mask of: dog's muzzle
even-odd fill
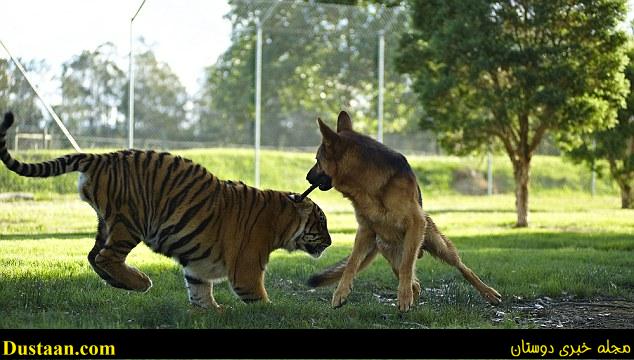
[[[314,186],[318,186],[321,191],[326,191],[330,190],[333,186],[332,185],[332,178],[324,173],[317,170],[316,165],[307,173],[306,179],[310,184]]]

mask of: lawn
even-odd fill
[[[189,307],[179,267],[169,259],[153,253],[142,244],[133,251],[128,261],[146,272],[153,280],[154,286],[148,293],[142,294],[112,288],[100,280],[87,263],[86,255],[92,246],[96,223],[92,208],[71,196],[59,196],[51,200],[0,203],[0,280],[0,315],[2,327],[49,328],[252,328],[400,328],[421,327],[444,328],[532,327],[532,323],[523,321],[522,305],[542,299],[588,301],[621,299],[629,302],[634,301],[634,212],[617,209],[618,200],[613,197],[535,197],[533,201],[532,226],[527,229],[513,229],[513,198],[508,195],[488,197],[447,196],[426,198],[428,209],[441,229],[455,242],[466,264],[503,295],[504,301],[500,307],[491,307],[465,282],[456,270],[427,256],[417,262],[417,272],[424,288],[419,305],[407,314],[400,315],[395,308],[397,282],[384,259],[378,260],[357,278],[352,296],[345,307],[334,310],[328,305],[333,288],[313,290],[303,285],[309,274],[338,260],[350,252],[355,226],[352,211],[342,199],[321,199],[322,193],[312,198],[322,204],[328,217],[334,243],[319,260],[314,260],[303,253],[274,252],[267,272],[266,285],[273,303],[249,305],[241,303],[231,292],[226,282],[215,286],[215,295],[219,303],[230,306],[224,314],[202,311]]]
[[[515,229],[514,199],[512,195],[467,196],[445,191],[424,191],[425,207],[442,231],[455,242],[465,263],[502,294],[504,302],[498,307],[489,306],[456,270],[428,256],[417,262],[417,274],[424,289],[418,304],[410,313],[399,314],[396,307],[397,282],[384,259],[378,259],[356,279],[349,303],[340,309],[330,308],[331,288],[312,290],[304,284],[309,275],[349,254],[356,226],[351,206],[337,192],[313,193],[310,197],[322,206],[328,218],[333,244],[319,260],[302,253],[274,252],[267,270],[266,285],[272,304],[242,304],[225,283],[217,284],[213,293],[217,301],[228,307],[223,314],[193,308],[189,305],[180,269],[174,262],[140,245],[129,255],[128,262],[140,268],[152,278],[154,286],[148,293],[141,294],[113,288],[105,284],[93,271],[85,257],[93,244],[96,222],[93,210],[75,195],[67,194],[65,183],[76,181],[76,175],[66,175],[54,180],[25,179],[35,184],[31,190],[13,186],[12,191],[35,191],[36,201],[0,202],[0,327],[5,328],[453,328],[602,327],[606,324],[632,328],[634,296],[634,210],[620,210],[618,195],[610,194],[592,197],[573,188],[579,184],[569,180],[573,190],[561,192],[537,188],[531,198],[531,227],[524,229]],[[303,191],[304,183],[300,175],[311,161],[311,154],[291,154],[285,169],[263,179],[263,187]],[[234,167],[205,165],[224,178],[242,178],[249,165],[236,161]],[[557,311],[574,304],[576,315],[584,318],[564,317]],[[585,316],[581,309],[599,303],[599,310],[609,310]],[[63,191],[45,190],[55,180]],[[4,169],[0,169],[0,177],[14,180]],[[631,316],[615,318],[624,308]],[[416,162],[414,168],[424,169],[426,164]]]

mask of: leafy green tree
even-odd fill
[[[366,10],[351,8],[340,9],[327,4],[313,3],[309,8],[282,2],[269,14],[263,30],[262,79],[262,142],[266,145],[299,146],[315,145],[319,138],[314,122],[316,115],[333,116],[342,109],[352,110],[357,130],[372,133],[376,128],[377,58],[378,30],[388,22],[381,15],[382,10],[371,1],[333,1],[339,3],[364,5]],[[248,143],[253,141],[255,65],[256,18],[266,13],[268,8],[256,8],[262,4],[231,0],[231,11],[227,16],[233,22],[232,45],[206,73],[204,88],[196,103],[201,109],[197,111],[199,133],[232,142]],[[389,27],[386,36],[386,51],[385,132],[403,131],[407,126],[405,119],[410,119],[418,105],[416,99],[407,95],[410,89],[400,76],[389,76],[394,61],[391,56],[398,47],[398,37]],[[226,130],[229,124],[234,132]]]
[[[33,130],[41,128],[44,124],[45,119],[39,106],[37,97],[26,80],[14,64],[8,59],[0,59],[0,112],[11,110],[19,117],[21,127],[28,128]],[[31,60],[26,62],[21,59],[18,59],[29,74],[43,74],[47,68],[46,62],[42,61]]]
[[[585,136],[581,145],[569,151],[568,155],[578,161],[583,162],[600,175],[607,171],[600,160],[606,160],[609,173],[619,186],[621,193],[621,208],[626,209],[634,209],[634,47],[631,43],[628,53],[629,62],[625,70],[626,77],[630,84],[630,92],[626,100],[627,106],[618,111],[618,120],[614,127]]]
[[[119,68],[116,62],[118,56],[116,48],[112,43],[104,43],[92,51],[85,50],[62,65],[61,83],[62,99],[61,105],[56,107],[67,126],[71,128],[74,133],[80,135],[112,135],[116,133],[122,135],[125,127],[123,115],[116,111],[123,95],[123,89],[127,77],[125,72]]]
[[[451,152],[459,154],[482,150],[492,143],[505,151],[513,165],[516,188],[517,227],[528,226],[528,202],[531,158],[545,135],[551,132],[561,144],[577,143],[583,134],[615,124],[617,109],[623,106],[628,89],[623,73],[626,60],[624,50],[626,35],[617,27],[626,15],[626,0],[514,0],[504,1],[482,0],[410,0],[413,31],[401,40],[402,52],[399,61],[401,71],[411,74],[415,80],[414,87],[427,114],[420,123],[422,127],[437,132],[444,147]]]
[[[168,64],[158,60],[152,50],[148,48],[135,55],[135,97],[134,110],[135,138],[156,138],[164,140],[181,140],[190,138],[188,117],[186,107],[188,100],[188,95],[185,88],[181,83],[178,77],[171,69]],[[119,112],[127,114],[129,101],[128,83],[126,83],[124,92],[119,108]]]

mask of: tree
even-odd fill
[[[626,100],[626,107],[618,111],[618,119],[615,126],[609,129],[584,136],[582,144],[570,150],[567,154],[575,160],[586,164],[600,175],[604,173],[605,169],[600,160],[607,160],[609,173],[619,186],[621,193],[621,208],[626,209],[634,209],[634,47],[631,43],[628,53],[629,62],[625,70],[625,75],[630,85],[630,92]]]
[[[262,143],[268,145],[295,146],[315,145],[319,138],[314,120],[317,115],[335,114],[344,109],[352,110],[359,131],[372,132],[376,129],[377,58],[378,30],[388,22],[374,1],[340,0],[316,2],[305,7],[291,2],[280,2],[269,15],[263,28],[262,81]],[[253,141],[255,65],[256,17],[267,12],[271,3],[231,1],[232,10],[227,16],[233,22],[232,45],[215,64],[207,69],[203,90],[197,100],[199,133],[222,141],[245,143]],[[406,95],[410,90],[401,77],[389,76],[393,63],[390,50],[398,48],[398,35],[388,30],[386,37],[385,130],[397,132],[408,127],[403,119],[410,119],[417,106],[416,100]],[[360,4],[366,8],[336,7],[321,2],[355,4]]]
[[[11,110],[19,117],[21,127],[31,128],[35,130],[44,126],[44,118],[41,109],[38,105],[38,100],[36,95],[24,77],[13,63],[8,59],[0,59],[0,112]],[[31,74],[41,74],[47,69],[46,62],[33,60],[24,62],[22,59],[18,59],[23,65],[26,71]]]
[[[63,121],[77,134],[104,135],[113,135],[119,124],[119,135],[123,134],[123,115],[115,112],[123,96],[123,88],[126,82],[126,74],[116,65],[117,52],[116,47],[111,43],[104,43],[92,51],[85,50],[62,65],[61,83],[62,97],[62,104],[57,108]]]
[[[561,144],[575,143],[583,134],[615,124],[617,109],[623,105],[628,89],[622,72],[626,62],[624,51],[626,35],[616,28],[626,15],[626,0],[512,0],[502,1],[480,0],[411,0],[413,31],[402,38],[399,65],[401,71],[411,74],[415,80],[414,87],[427,114],[421,121],[422,128],[437,131],[444,147],[453,154],[481,151],[491,144],[504,150],[512,163],[516,190],[517,227],[528,226],[528,201],[531,159],[535,150],[547,133],[554,135]]]
[[[185,133],[187,132],[188,120],[186,108],[188,97],[185,87],[181,83],[178,77],[166,63],[158,61],[152,50],[148,48],[135,55],[135,96],[134,111],[135,137],[141,137],[158,138],[164,140],[181,140],[189,137]],[[119,107],[120,112],[127,114],[129,101],[128,83],[126,83],[124,94]]]

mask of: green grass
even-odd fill
[[[189,306],[180,269],[169,259],[153,253],[143,245],[138,246],[127,260],[153,278],[154,287],[144,294],[115,289],[102,282],[89,266],[86,256],[93,244],[96,222],[93,210],[74,195],[47,195],[48,200],[0,203],[0,327],[39,328],[429,328],[469,328],[516,327],[512,305],[543,296],[557,298],[572,296],[583,299],[610,298],[634,299],[634,211],[620,209],[618,196],[589,197],[579,193],[556,195],[544,193],[531,197],[531,226],[526,229],[514,229],[514,199],[510,194],[487,197],[430,194],[425,197],[425,207],[432,215],[441,230],[454,241],[465,263],[502,294],[505,302],[498,308],[488,305],[454,269],[427,256],[417,262],[417,273],[424,288],[419,305],[407,314],[400,315],[395,307],[397,283],[385,260],[379,259],[357,277],[348,305],[334,311],[329,304],[333,288],[311,290],[303,284],[310,274],[338,260],[350,252],[356,225],[350,205],[337,192],[315,193],[310,197],[325,209],[334,243],[319,260],[302,253],[274,252],[267,271],[266,286],[273,304],[243,304],[231,292],[226,282],[216,285],[214,292],[218,302],[229,307],[223,314],[197,310]],[[295,179],[312,160],[307,154],[295,155],[297,161],[264,182],[283,183],[299,191],[304,188],[303,177]],[[248,162],[214,169],[230,177],[248,169]],[[498,309],[508,314],[503,322],[491,321]]]
[[[530,194],[554,193],[559,194],[563,192],[571,194],[590,191],[591,173],[584,167],[572,164],[558,157],[546,156],[535,156],[532,163]],[[453,184],[453,175],[455,171],[472,169],[481,174],[486,174],[486,162],[484,158],[462,158],[447,156],[409,156],[408,159],[420,182],[425,196],[429,194],[454,195],[458,193]],[[261,153],[261,187],[271,188],[302,192],[306,187],[305,176],[307,171],[314,163],[314,153],[293,153],[267,150]],[[217,176],[224,179],[239,179],[249,184],[253,184],[253,151],[244,149],[195,149],[174,152],[200,163]],[[37,194],[38,198],[48,198],[50,193],[73,193],[77,192],[76,175],[69,174],[45,180],[24,178],[7,171],[0,171],[0,192],[32,192]],[[514,185],[510,161],[505,156],[495,156],[493,164],[493,173],[496,192],[502,194],[513,194]],[[56,150],[52,151],[24,151],[13,155],[18,159],[29,162],[48,160],[65,154],[69,151]],[[597,194],[618,195],[618,188],[610,178],[602,178],[597,181]],[[107,150],[93,150],[101,153]]]

